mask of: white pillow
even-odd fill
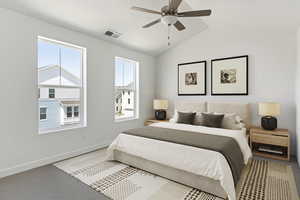
[[[168,121],[172,123],[177,123],[178,119],[178,111],[175,109],[173,117]]]
[[[224,114],[224,116],[221,127],[225,129],[235,130],[239,130],[245,127],[245,125],[242,121],[241,117],[237,115],[234,113],[213,113],[216,114]]]
[[[172,123],[178,123],[176,122],[178,121],[173,118],[169,119],[169,122]]]

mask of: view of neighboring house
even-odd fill
[[[80,84],[80,79],[75,76],[71,73],[57,65],[49,65],[51,66],[40,67],[38,68],[39,98],[39,106],[40,118],[39,125],[40,131],[46,131],[51,129],[60,128],[66,126],[75,124],[80,122],[80,89],[77,88]],[[63,87],[55,87],[58,85],[63,85]]]
[[[116,119],[132,117],[134,116],[134,100],[135,96],[134,89],[134,83],[131,83],[126,86],[116,86],[115,89],[115,113]]]

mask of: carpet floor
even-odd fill
[[[35,169],[22,173],[4,178],[0,179],[0,200],[111,200],[103,195],[93,190],[90,187],[74,178],[52,165],[46,166]]]

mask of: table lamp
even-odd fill
[[[153,107],[155,111],[155,119],[158,120],[166,120],[167,114],[166,115],[166,111],[168,108],[168,100],[165,100],[157,99],[153,101]]]
[[[259,103],[259,115],[262,116],[261,121],[261,126],[266,130],[275,130],[277,127],[277,119],[274,117],[280,115],[280,104],[278,103],[274,103],[266,102],[264,103]]]

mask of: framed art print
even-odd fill
[[[201,62],[196,62],[179,64],[178,67],[178,94],[179,96],[188,95],[206,95],[206,65],[207,65],[206,61],[199,61]]]
[[[248,95],[248,56],[231,57],[229,58],[216,59],[211,61],[211,95]]]

